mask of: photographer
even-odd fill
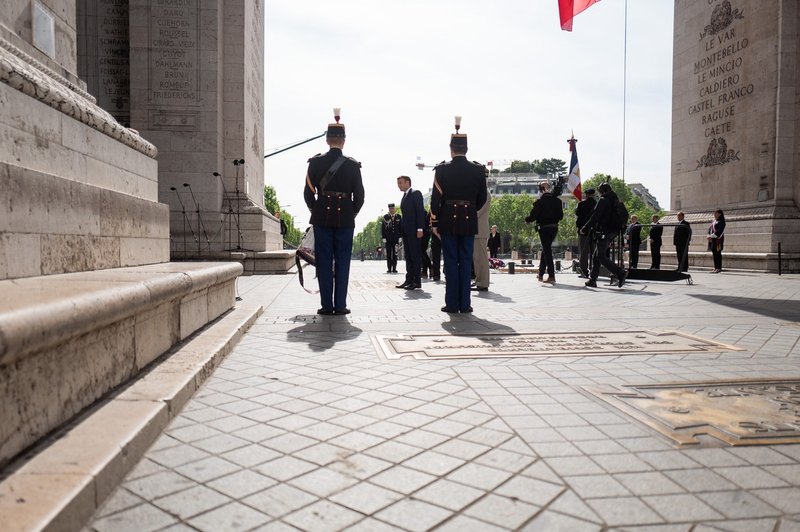
[[[603,183],[598,188],[601,196],[590,218],[580,231],[581,234],[588,234],[593,228],[596,241],[596,246],[589,280],[584,284],[588,287],[597,287],[596,280],[599,275],[599,268],[602,263],[617,279],[617,283],[620,288],[624,285],[626,275],[623,269],[618,266],[609,258],[608,253],[609,240],[613,239],[615,232],[613,228],[613,213],[619,198],[608,183]]]
[[[528,217],[524,218],[526,223],[536,222],[535,228],[539,234],[542,246],[542,254],[539,266],[538,281],[550,284],[555,284],[554,263],[552,252],[552,244],[556,237],[558,228],[558,223],[563,217],[563,208],[561,200],[551,192],[552,187],[549,182],[543,182],[539,184],[540,198],[534,202],[533,207]],[[546,268],[548,275],[548,280],[542,280]]]

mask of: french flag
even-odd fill
[[[568,31],[572,31],[572,21],[574,17],[592,5],[601,0],[558,0],[561,26],[562,30]]]
[[[567,141],[570,146],[571,158],[567,183],[568,190],[573,194],[578,201],[582,201],[582,191],[576,144],[577,140],[573,136]]]

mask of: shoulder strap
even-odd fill
[[[319,189],[320,192],[324,192],[324,191],[330,180],[346,160],[345,156],[341,155],[331,166],[328,170],[320,182]]]

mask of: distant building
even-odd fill
[[[645,186],[640,183],[630,183],[628,185],[634,195],[641,199],[650,210],[660,211],[662,210],[658,203],[658,201],[649,191]]]

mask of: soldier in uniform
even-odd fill
[[[387,273],[397,273],[396,269],[398,260],[397,255],[397,249],[402,233],[402,218],[400,214],[396,212],[396,207],[394,203],[388,203],[389,212],[384,215],[381,227],[382,239],[386,251],[387,269]]]
[[[335,123],[328,125],[326,141],[330,148],[327,153],[314,156],[309,161],[304,192],[304,199],[311,213],[310,221],[314,230],[317,275],[320,293],[321,307],[316,313],[323,315],[342,315],[351,313],[346,305],[355,218],[364,203],[364,189],[360,170],[361,164],[354,159],[343,155],[342,150],[345,140],[345,125],[340,123],[340,109],[334,108]]]
[[[434,185],[431,200],[431,223],[434,234],[440,237],[446,278],[445,297],[445,305],[441,310],[448,313],[472,313],[470,289],[472,262],[475,236],[478,232],[478,211],[487,200],[487,169],[480,163],[467,161],[466,156],[468,148],[466,134],[459,134],[461,118],[457,116],[455,124],[456,133],[451,135],[450,148],[452,160],[448,162],[443,162],[435,167]]]

